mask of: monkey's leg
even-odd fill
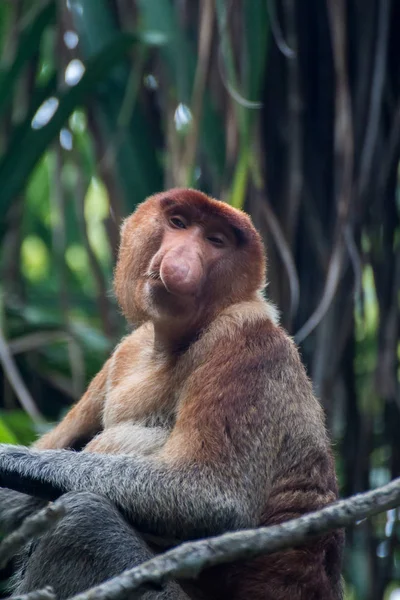
[[[53,587],[58,598],[62,599],[83,591],[121,573],[123,571],[150,559],[153,555],[141,538],[124,520],[118,511],[107,499],[88,492],[71,493],[63,496],[67,511],[66,516],[58,523],[54,529],[35,542],[22,558],[21,570],[15,575],[13,594],[26,593],[49,585]],[[162,592],[152,591],[146,592],[143,597],[146,600],[184,600],[188,597],[175,582],[170,582]]]

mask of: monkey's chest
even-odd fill
[[[103,416],[103,424],[105,429],[125,422],[136,423],[150,427],[158,426],[172,428],[175,418],[175,410],[177,399],[177,387],[172,386],[171,377],[166,374],[163,369],[150,368],[136,370],[127,376],[123,377],[121,381],[110,385],[106,400]]]

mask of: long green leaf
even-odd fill
[[[270,32],[268,10],[268,2],[245,2],[243,5],[244,17],[245,51],[244,55],[245,61],[245,78],[246,92],[248,100],[257,102],[260,101],[267,57],[268,42]],[[258,113],[257,109],[249,112],[250,119]]]
[[[190,105],[191,95],[194,81],[196,66],[196,54],[191,41],[180,25],[177,12],[173,7],[170,0],[138,0],[138,5],[145,30],[157,34],[168,40],[160,49],[161,56],[168,68],[169,76],[176,88],[179,101]],[[200,130],[201,134],[200,139],[202,151],[208,156],[210,166],[220,181],[224,172],[225,164],[225,140],[222,121],[212,102],[210,94],[206,91],[203,102],[204,102]]]
[[[230,39],[226,21],[227,15],[227,7],[224,0],[216,0],[216,8],[220,31],[224,33],[222,40],[222,46],[224,65],[229,82],[233,87],[247,102],[258,102],[262,88],[266,57],[268,36],[269,32],[267,7],[266,3],[256,1],[243,3],[244,33],[243,61],[244,65],[244,80],[239,83],[235,69],[233,43]],[[259,113],[259,109],[236,102],[235,106],[240,138],[240,150],[233,177],[229,202],[237,208],[243,208],[246,196],[250,169],[257,170],[257,161],[252,152],[254,126]]]
[[[156,151],[157,145],[152,136],[152,127],[137,99],[138,82],[142,79],[143,62],[140,57],[147,46],[157,44],[162,40],[141,38],[141,45],[133,60],[132,70],[130,74],[128,61],[120,63],[103,82],[95,97],[100,110],[96,111],[96,116],[105,135],[114,149],[116,160],[116,171],[125,193],[125,209],[128,213],[133,210],[137,203],[153,193],[162,189],[163,175],[160,161]],[[74,24],[79,36],[84,57],[88,58],[102,49],[105,42],[115,35],[118,30],[110,4],[102,0],[72,0],[71,5]],[[128,112],[126,108],[126,94],[128,89],[135,92],[128,97]],[[133,88],[129,84],[134,77],[136,84]]]
[[[54,74],[45,85],[43,85],[36,87],[32,95],[31,102],[26,115],[23,121],[14,127],[11,138],[7,147],[7,151],[2,157],[0,164],[0,172],[6,172],[10,168],[14,168],[15,157],[19,156],[21,145],[31,128],[31,123],[34,116],[44,101],[50,97],[55,96],[57,91],[57,75]]]
[[[37,439],[37,433],[35,430],[35,426],[28,415],[22,410],[0,410],[0,418],[2,423],[7,429],[8,441],[5,436],[0,434],[2,442],[17,444],[29,445]]]
[[[26,131],[18,147],[13,146],[12,156],[9,152],[2,160],[0,164],[0,178],[2,185],[0,192],[0,209],[2,216],[6,213],[16,195],[22,190],[32,170],[37,163],[40,157],[59,132],[73,111],[84,102],[86,97],[95,87],[124,56],[133,43],[138,38],[129,34],[121,34],[112,41],[100,52],[87,62],[86,70],[81,80],[73,87],[62,93],[57,94],[59,101],[59,105],[53,117],[45,126],[37,130],[30,128]],[[9,168],[10,163],[14,168]]]
[[[15,444],[19,443],[16,437],[13,433],[7,426],[5,422],[0,418],[0,443]]]
[[[38,49],[43,32],[50,23],[54,22],[56,13],[56,4],[52,1],[41,10],[29,28],[23,31],[19,38],[18,43],[17,53],[12,64],[8,70],[0,72],[0,113],[2,113],[8,105],[12,97],[15,86],[22,71],[25,66]]]

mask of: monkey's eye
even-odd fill
[[[187,225],[185,221],[180,217],[175,216],[169,218],[169,222],[172,227],[179,229],[186,229],[187,227]]]
[[[213,234],[208,236],[207,235],[207,240],[217,247],[223,247],[226,245],[226,241],[225,237],[221,234]]]

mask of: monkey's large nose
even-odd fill
[[[166,289],[171,293],[177,295],[195,295],[201,286],[203,275],[203,268],[199,257],[194,252],[183,251],[185,252],[174,252],[168,253],[161,262],[160,275],[162,281]]]

